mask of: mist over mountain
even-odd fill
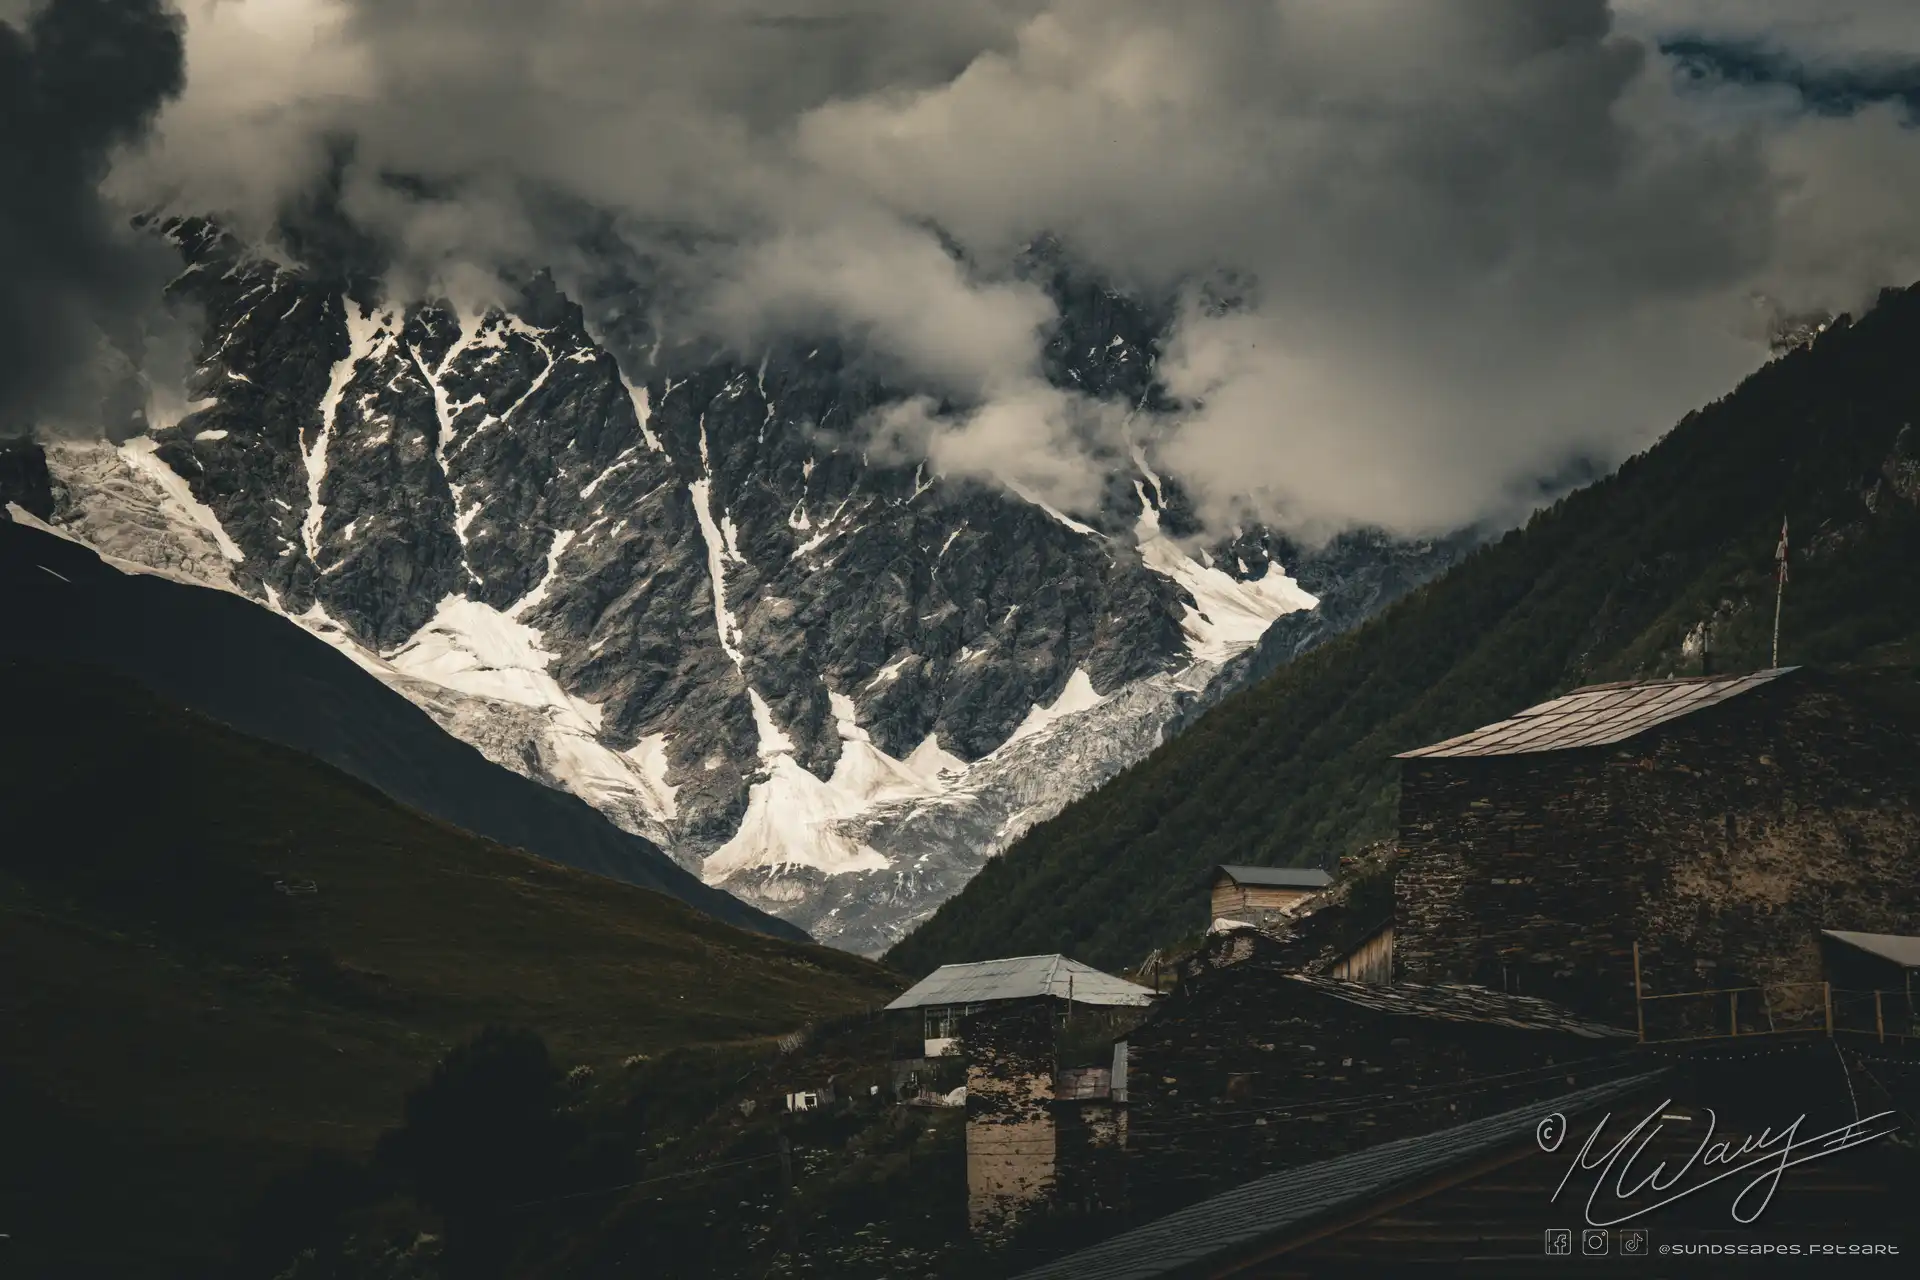
[[[1096,503],[1068,513],[1023,487],[946,474],[838,427],[911,398],[860,351],[824,335],[742,355],[661,326],[649,259],[605,250],[578,303],[543,271],[503,308],[384,301],[378,257],[324,199],[297,211],[283,237],[305,260],[292,266],[201,218],[149,223],[182,257],[169,298],[207,319],[177,413],[150,399],[146,432],[119,443],[53,440],[44,451],[54,527],[118,557],[244,593],[330,642],[500,765],[579,796],[712,883],[853,950],[887,947],[1021,832],[1131,762],[1245,678],[1253,649],[1276,617],[1313,609],[1298,649],[1350,625],[1459,556],[1473,537],[1410,541],[1375,532],[1304,544],[1256,525],[1209,539],[1184,487],[1155,468],[1145,439],[1115,455]],[[1039,241],[1016,264],[1061,310],[1043,362],[1047,383],[1135,406],[1151,402],[1165,307],[1089,281],[1054,241]]]
[[[1920,272],[1908,197],[1918,188],[1896,65],[1862,61],[1899,19],[1865,4],[1820,27],[1717,5],[1434,3],[1403,14],[1303,0],[1261,6],[995,0],[907,11],[823,3],[470,9],[451,0],[186,3],[172,10],[53,0],[9,9],[6,31],[34,112],[55,108],[70,31],[132,59],[124,93],[70,131],[22,131],[71,180],[10,205],[23,242],[142,215],[67,261],[171,263],[164,291],[108,292],[59,363],[88,388],[80,415],[37,408],[57,526],[107,552],[242,591],[329,639],[496,762],[575,793],[710,880],[852,947],[894,942],[1007,842],[1141,756],[1248,678],[1357,622],[1503,527],[1646,446],[1672,420],[1890,281]],[[71,280],[149,278],[73,267]]]
[[[1609,476],[1566,497],[1370,620],[1233,697],[1132,769],[1028,832],[887,957],[911,973],[967,957],[1062,946],[1118,969],[1205,927],[1207,869],[1216,863],[1328,866],[1393,832],[1398,792],[1395,753],[1441,741],[1588,683],[1761,669],[1770,665],[1781,516],[1792,528],[1790,581],[1781,597],[1781,663],[1912,669],[1920,660],[1920,594],[1911,589],[1920,523],[1920,389],[1908,355],[1920,334],[1920,286],[1887,292],[1870,312],[1837,322],[1683,420],[1663,440]]]

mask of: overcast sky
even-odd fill
[[[0,0],[0,435],[17,434],[90,400],[97,414],[100,394],[75,382],[89,372],[103,337],[137,359],[159,318],[158,300],[172,264],[162,244],[128,234],[122,217],[100,199],[99,188],[116,148],[140,141],[162,104],[183,87],[183,41],[179,17],[161,0],[66,0],[50,8],[23,0]]]
[[[1658,43],[1678,35],[1769,51],[1819,72],[1910,63],[1920,56],[1920,7],[1898,0],[1090,0],[187,0],[186,91],[163,110],[151,142],[121,156],[108,188],[120,201],[214,210],[261,231],[281,198],[313,179],[328,132],[358,140],[349,207],[406,248],[406,286],[474,291],[489,266],[519,255],[554,256],[519,199],[531,183],[557,188],[650,225],[692,226],[714,237],[684,268],[698,287],[680,321],[749,344],[787,328],[828,326],[874,344],[913,382],[979,407],[947,421],[905,405],[888,425],[950,470],[1001,475],[1071,506],[1096,490],[1095,467],[1078,452],[1088,430],[1143,438],[1197,490],[1220,528],[1245,509],[1308,533],[1364,522],[1415,533],[1519,515],[1514,496],[1578,456],[1616,463],[1766,358],[1756,293],[1795,307],[1855,308],[1880,285],[1920,279],[1920,138],[1897,100],[1842,114],[1805,112],[1794,88],[1683,78]],[[1186,308],[1159,366],[1183,409],[1147,420],[1045,388],[1035,375],[1050,303],[994,267],[1041,231],[1126,287],[1174,290],[1227,269],[1251,275],[1249,306],[1223,316]],[[456,202],[404,202],[364,178],[382,167],[464,180]],[[976,269],[958,267],[933,228],[963,245]]]

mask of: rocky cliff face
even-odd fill
[[[799,342],[736,358],[661,333],[630,274],[577,288],[591,311],[539,275],[512,308],[465,315],[448,304],[387,305],[348,275],[261,257],[204,221],[167,223],[185,270],[170,288],[205,314],[203,346],[184,415],[156,415],[128,441],[50,448],[59,526],[115,555],[237,588],[327,638],[498,763],[578,795],[714,882],[847,948],[876,953],[901,936],[1011,839],[1142,756],[1197,707],[1286,655],[1254,650],[1276,618],[1315,618],[1288,632],[1287,653],[1346,626],[1450,562],[1460,548],[1355,538],[1309,552],[1257,528],[1208,547],[1193,545],[1185,498],[1140,449],[1117,461],[1101,511],[1065,513],[1012,491],[870,459],[847,429],[900,392],[832,342]],[[1046,356],[1053,381],[1131,405],[1149,400],[1159,317],[1133,299],[1081,283],[1039,254],[1025,265],[1053,286],[1064,316]]]

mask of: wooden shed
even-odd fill
[[[1330,877],[1325,871],[1314,868],[1285,868],[1232,865],[1219,865],[1214,868],[1211,883],[1211,919],[1263,923],[1268,917],[1288,914],[1304,900],[1324,890],[1330,883]]]

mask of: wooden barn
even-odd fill
[[[1362,983],[1385,984],[1393,981],[1393,923],[1389,920],[1379,924],[1338,959],[1328,972],[1328,976]]]
[[[1829,673],[1785,667],[1750,674],[1592,686],[1530,708],[1509,719],[1403,755],[1393,950],[1394,976],[1413,982],[1467,982],[1548,999],[1629,1026],[1641,1010],[1635,991],[1665,997],[1700,991],[1725,1029],[1748,1029],[1821,999],[1821,930],[1920,933],[1920,698],[1911,672]]]
[[[1331,882],[1328,873],[1319,869],[1219,865],[1214,868],[1211,879],[1211,919],[1261,924],[1288,915],[1307,899],[1325,890]]]

